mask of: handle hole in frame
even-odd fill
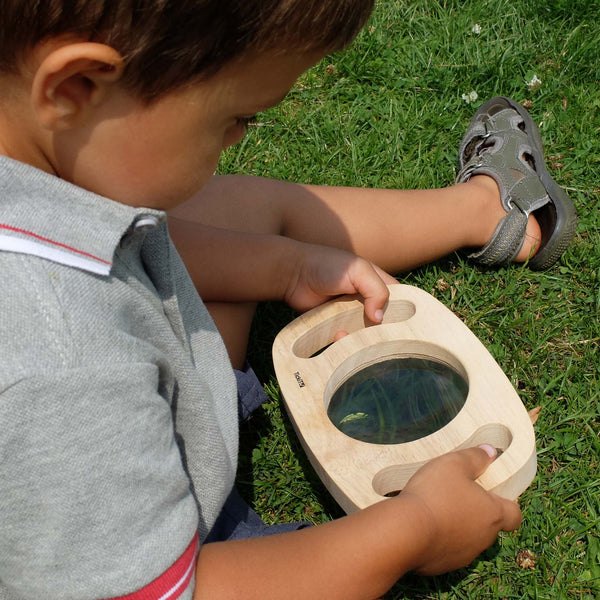
[[[300,335],[293,345],[292,352],[297,358],[311,358],[319,355],[334,343],[337,334],[341,331],[351,334],[356,331],[364,329],[368,326],[365,320],[363,304],[357,304],[346,311],[335,314],[318,323]],[[401,299],[389,301],[385,309],[382,323],[375,327],[391,323],[397,323],[407,321],[416,314],[416,307],[413,302]]]
[[[401,493],[410,478],[426,461],[409,465],[394,465],[386,467],[377,472],[373,478],[372,483],[373,490],[382,497],[393,497]],[[456,450],[480,445],[485,443],[494,446],[498,451],[497,461],[503,453],[507,451],[512,442],[513,438],[511,431],[504,424],[486,424],[481,427],[465,442],[456,448]]]

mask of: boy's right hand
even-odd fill
[[[475,481],[496,457],[495,449],[487,445],[446,454],[431,461],[414,474],[397,499],[413,504],[411,514],[418,514],[423,533],[423,544],[415,557],[412,570],[424,575],[436,575],[468,565],[484,550],[493,544],[500,531],[511,531],[519,527],[521,520],[521,512],[517,504],[485,490]]]
[[[347,294],[357,294],[363,297],[366,317],[374,324],[380,323],[383,317],[383,310],[389,296],[388,285],[399,283],[396,279],[369,261],[349,252],[326,246],[296,242],[296,260],[289,269],[289,277],[283,280],[287,282],[283,300],[295,309],[303,312],[337,296]]]

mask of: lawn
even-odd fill
[[[572,198],[580,215],[576,239],[558,264],[544,273],[516,266],[485,270],[457,254],[397,278],[432,294],[461,317],[487,347],[513,383],[527,409],[542,407],[536,426],[538,474],[520,500],[524,519],[519,531],[501,535],[497,543],[467,568],[435,579],[410,576],[398,583],[385,599],[595,599],[600,597],[600,358],[597,353],[600,336],[600,220],[597,207],[600,185],[600,13],[597,0],[379,0],[373,18],[349,50],[326,58],[303,77],[282,105],[261,115],[243,142],[225,154],[219,171],[260,175],[310,183],[403,188],[437,187],[452,184],[456,171],[456,148],[475,109],[490,96],[505,94],[526,105],[541,129],[549,169]],[[242,430],[242,452],[238,481],[241,491],[266,521],[309,520],[317,524],[343,514],[315,476],[299,445],[283,408],[270,357],[272,338],[295,315],[283,305],[261,305],[251,340],[250,357],[271,399]]]

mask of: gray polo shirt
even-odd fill
[[[129,207],[98,196],[27,165],[0,156],[0,599],[87,599],[110,598],[137,592],[155,580],[156,598],[191,598],[197,530],[200,544],[214,522],[232,486],[236,469],[238,445],[235,379],[221,339],[170,240],[163,212]]]

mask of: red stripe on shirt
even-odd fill
[[[0,224],[0,229],[5,229],[29,236],[39,240],[65,249],[83,256],[85,256],[108,265],[112,266],[112,262],[108,261],[86,252],[48,238],[39,235],[29,231],[14,227],[4,224]]]
[[[185,590],[193,574],[199,543],[198,533],[197,532],[185,551],[170,568],[157,578],[142,589],[127,595],[113,598],[109,600],[177,600]]]

